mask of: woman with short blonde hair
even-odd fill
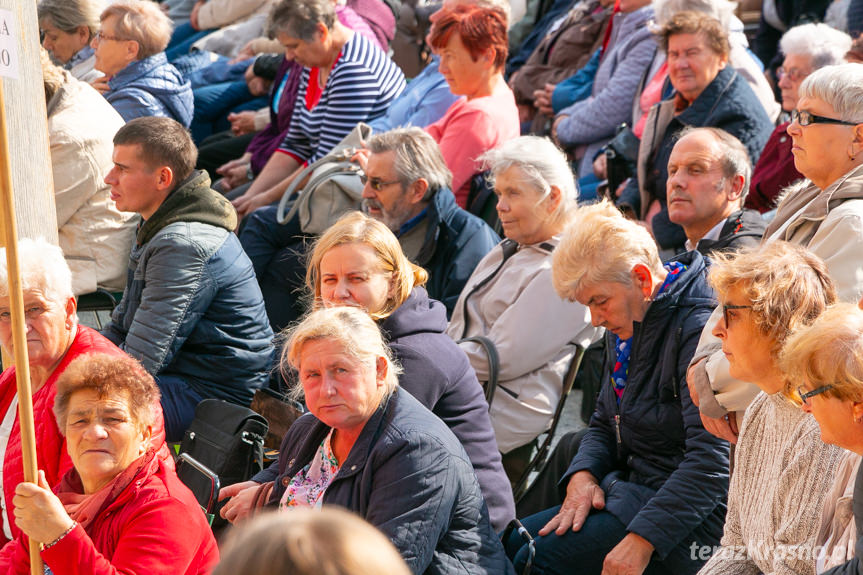
[[[761,391],[747,408],[741,425],[735,454],[733,479],[728,496],[728,510],[721,547],[701,571],[699,575],[717,575],[730,572],[809,573],[815,572],[816,544],[822,506],[842,456],[841,450],[820,441],[816,419],[802,411],[789,398],[788,379],[779,366],[779,352],[791,332],[811,324],[837,299],[835,287],[822,260],[801,246],[776,240],[760,249],[733,255],[719,255],[710,272],[710,280],[717,292],[722,316],[711,332],[720,339],[731,377],[756,384]],[[741,557],[740,549],[750,550]]]

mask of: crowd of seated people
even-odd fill
[[[30,573],[35,543],[47,572],[260,573],[548,573],[627,574],[858,573],[863,559],[863,427],[863,188],[863,65],[853,62],[858,2],[763,0],[759,31],[746,30],[728,0],[448,0],[424,9],[429,26],[415,41],[423,64],[407,79],[393,51],[397,15],[407,13],[397,0],[40,0],[37,7],[59,247],[41,238],[18,244],[39,479],[25,482],[26,437],[18,412],[21,366],[5,365],[0,375],[0,564],[10,573]],[[230,525],[219,565],[221,537],[177,472],[175,448],[206,399],[249,407],[256,390],[271,386],[305,407],[267,466],[222,489],[220,514]],[[526,472],[565,395],[565,379],[590,346],[577,378],[592,415],[586,429],[560,439],[535,478]],[[15,351],[11,263],[0,248],[0,343],[6,361]],[[81,324],[77,299],[101,289],[119,301],[100,332]],[[321,163],[340,149],[340,200]],[[515,487],[525,476],[533,480],[525,495]]]

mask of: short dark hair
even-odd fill
[[[313,41],[318,30],[316,25],[323,24],[328,30],[332,29],[337,20],[334,6],[330,0],[282,0],[273,6],[269,14],[266,30],[269,38],[276,38],[278,34],[282,33],[306,42]]]
[[[149,116],[133,119],[118,130],[113,140],[114,145],[139,145],[141,150],[141,158],[152,170],[166,165],[173,171],[175,184],[178,184],[189,176],[195,168],[198,151],[188,131],[176,121],[169,118]]]
[[[160,404],[160,394],[159,389],[153,378],[137,360],[127,356],[110,355],[105,353],[94,353],[80,356],[71,362],[57,381],[54,408],[54,413],[60,431],[65,437],[65,430],[71,397],[78,391],[89,389],[95,391],[99,398],[124,399],[137,429],[142,429],[149,425],[155,425]]]

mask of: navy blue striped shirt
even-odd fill
[[[306,105],[306,95],[310,77],[310,68],[303,69],[293,117],[290,128],[278,151],[292,155],[301,162],[311,163],[327,154],[361,121],[367,122],[383,115],[393,100],[400,95],[406,84],[401,69],[391,61],[388,56],[364,36],[355,33],[343,48],[341,55],[330,73],[325,87],[318,103],[310,111]]]

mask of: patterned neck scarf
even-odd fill
[[[616,360],[612,375],[612,383],[617,399],[618,406],[619,405],[628,379],[628,372],[632,346],[632,337],[625,340],[616,337],[615,342]],[[670,262],[664,265],[664,267],[668,273],[657,294],[662,294],[672,283],[678,279],[687,266],[679,262]]]

